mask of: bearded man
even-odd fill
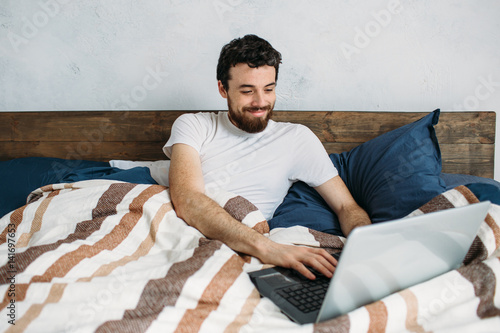
[[[173,124],[171,135],[163,150],[171,160],[169,173],[170,195],[175,210],[178,216],[209,238],[221,240],[233,250],[255,256],[265,263],[294,269],[312,280],[314,276],[307,266],[331,278],[337,261],[323,249],[278,244],[236,220],[207,195],[207,191],[225,190],[243,197],[252,202],[269,220],[291,186],[295,181],[302,181],[315,188],[337,215],[343,232],[346,236],[357,226],[371,224],[365,211],[358,206],[340,177],[319,139],[304,125],[276,122],[271,119],[276,99],[276,87],[281,56],[266,40],[254,35],[248,35],[233,40],[222,48],[217,67],[218,90],[221,96],[227,100],[228,112],[185,114],[179,117]]]

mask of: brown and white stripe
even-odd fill
[[[500,279],[500,259],[492,255],[500,245],[499,210],[494,204],[462,268],[394,294],[345,315],[317,325],[297,326],[275,309],[268,311],[271,304],[260,298],[245,272],[260,265],[236,253],[220,242],[207,239],[176,216],[170,202],[167,188],[157,185],[142,185],[117,182],[86,182],[74,184],[48,186],[35,192],[27,205],[0,219],[0,292],[2,296],[0,330],[56,332],[76,329],[86,332],[141,332],[152,331],[185,332],[275,331],[279,327],[302,332],[379,332],[390,331],[437,332],[441,329],[452,331],[484,331],[499,324],[500,315],[497,286]],[[243,198],[227,193],[219,193],[213,198],[234,217],[265,235],[269,232],[266,221],[255,207]],[[302,228],[279,231],[276,237],[292,237],[293,243],[320,247],[337,251],[342,248],[345,239]],[[420,214],[467,204],[478,201],[466,187],[460,187],[437,197],[413,214]],[[11,270],[8,260],[7,224],[15,225],[17,246],[15,256],[15,284],[16,326],[7,323],[8,306],[13,298],[9,294]],[[91,212],[84,208],[88,204]]]

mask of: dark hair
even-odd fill
[[[254,68],[266,65],[275,67],[276,73],[276,82],[278,77],[279,64],[281,63],[281,54],[271,46],[271,44],[265,40],[255,35],[245,35],[244,37],[234,39],[223,47],[220,54],[217,69],[217,80],[221,81],[224,88],[228,91],[228,82],[230,78],[229,72],[230,68],[240,63],[246,63],[249,67]]]

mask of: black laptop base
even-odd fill
[[[304,277],[299,273],[292,270],[279,267],[273,267],[267,269],[251,272],[249,276],[261,295],[267,297],[273,301],[281,310],[285,314],[294,321],[302,324],[315,322],[318,316],[330,279],[316,273],[316,280],[310,280]]]

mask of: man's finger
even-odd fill
[[[336,266],[338,262],[337,259],[327,252],[326,250],[322,249],[320,250],[320,255],[324,258],[330,263],[334,266]]]
[[[300,266],[296,266],[298,267],[294,269],[297,271],[305,277],[311,280],[313,280],[317,277],[305,266],[306,265],[300,264]]]
[[[323,275],[329,278],[331,278],[335,269],[335,267],[325,260],[323,258],[323,262],[320,261],[322,260],[315,261],[317,262],[313,265],[310,266]]]

